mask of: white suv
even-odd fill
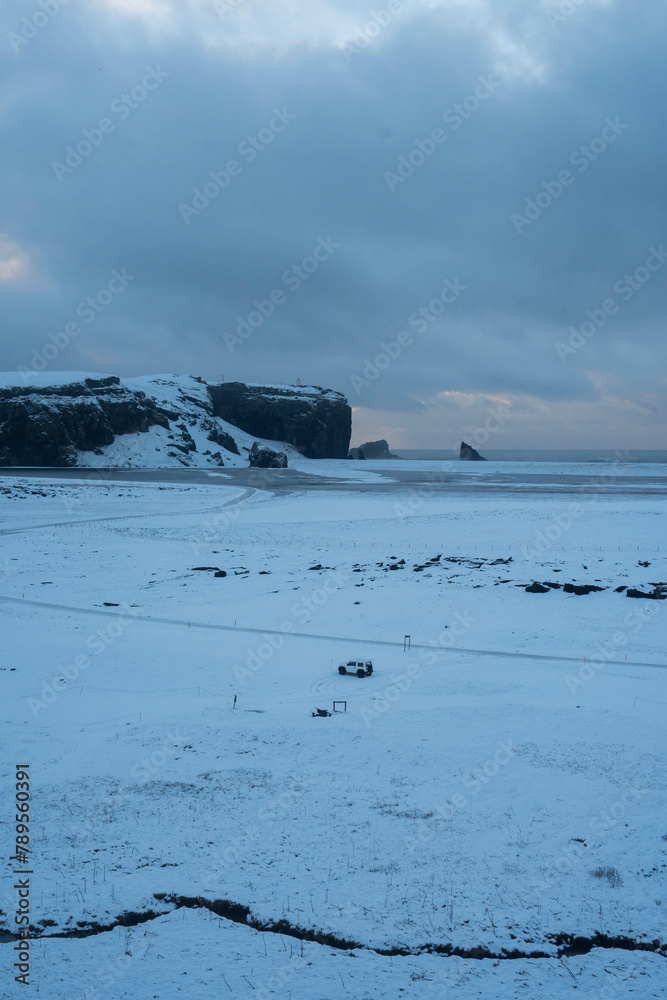
[[[339,674],[342,675],[351,674],[361,678],[372,674],[373,670],[372,662],[370,661],[348,661],[347,664],[343,664],[339,665],[338,670]]]

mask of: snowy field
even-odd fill
[[[32,778],[31,851],[32,924],[43,936],[31,942],[31,980],[46,997],[91,1000],[239,997],[326,1000],[393,998],[653,998],[667,995],[667,755],[664,748],[667,671],[667,542],[664,536],[666,466],[632,467],[596,486],[592,467],[523,467],[509,482],[509,462],[449,470],[411,484],[400,478],[408,463],[303,462],[295,475],[251,475],[115,480],[11,475],[0,477],[0,614],[2,618],[3,840],[12,845],[14,764],[29,761]],[[4,937],[2,996],[24,996],[13,980],[14,945]],[[9,872],[0,897],[3,925],[12,929],[16,898]],[[352,658],[375,663],[371,677],[339,676],[336,666]]]

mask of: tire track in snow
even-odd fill
[[[65,526],[76,526],[93,523],[131,519],[174,516],[197,515],[216,512],[242,503],[260,491],[255,488],[248,488],[241,491],[241,495],[208,508],[198,508],[180,511],[153,512],[137,514],[115,515],[110,516],[48,523],[17,528],[5,529],[0,530],[0,537],[21,533],[25,533],[41,529]]]
[[[187,628],[274,636],[279,635],[287,639],[323,640],[349,644],[363,644],[403,650],[403,640],[397,641],[379,639],[295,632],[283,633],[278,629],[273,629],[200,622],[191,620],[132,614],[133,621],[154,624],[162,624]],[[571,663],[581,665],[583,657],[457,647],[452,646],[447,648],[412,642],[411,649],[435,652],[452,653],[556,663]],[[45,610],[105,617],[128,617],[125,612],[116,612],[93,608],[86,608],[0,595],[0,602],[25,606],[30,606]],[[655,663],[639,661],[619,661],[605,660],[605,665],[662,669],[667,669],[667,663]]]

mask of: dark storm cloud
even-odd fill
[[[362,48],[305,36],[255,48],[251,0],[219,18],[212,4],[193,5],[171,29],[160,30],[159,16],[132,17],[118,9],[64,6],[25,45],[7,40],[2,72],[2,119],[7,153],[2,162],[3,209],[0,218],[6,258],[18,262],[3,283],[2,368],[27,365],[49,336],[78,318],[82,329],[51,367],[119,372],[190,371],[211,378],[313,382],[340,388],[364,408],[418,414],[440,391],[537,397],[552,404],[596,401],[602,377],[637,399],[657,392],[665,355],[661,321],[667,265],[628,293],[619,289],[667,238],[664,190],[663,71],[666,12],[656,3],[635,8],[586,0],[552,25],[538,5],[478,5],[406,6]],[[357,392],[353,380],[404,329],[414,337],[386,369]],[[123,268],[133,278],[88,324],[77,311]],[[3,39],[40,7],[27,4],[2,14]],[[573,328],[594,320],[605,324],[569,351]],[[368,8],[350,4],[344,31],[368,22]],[[446,278],[466,289],[451,302],[437,304]],[[66,158],[66,150],[84,140],[87,129],[91,155]],[[270,309],[272,291],[275,308],[245,340],[237,333]],[[311,256],[320,240],[336,245],[321,261]],[[601,305],[612,298],[617,308],[607,315]],[[228,35],[235,45],[213,44]]]

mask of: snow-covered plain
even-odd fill
[[[633,467],[596,493],[576,494],[576,467],[550,468],[544,484],[505,481],[508,465],[467,466],[420,486],[399,479],[407,463],[304,462],[277,481],[211,476],[209,481],[116,481],[101,471],[94,480],[6,476],[0,482],[0,596],[5,790],[12,787],[14,762],[31,761],[32,919],[46,935],[32,944],[32,981],[53,998],[238,997],[333,998],[548,997],[662,997],[667,983],[667,776],[665,742],[667,601],[629,598],[619,586],[650,593],[667,579],[663,532],[665,466],[651,466],[652,485],[631,495],[627,482],[648,472]],[[370,678],[338,676],[337,665],[353,657],[375,662]],[[544,594],[525,592],[533,581],[603,587],[581,597],[551,586]],[[252,927],[221,916],[218,899],[249,908]],[[0,945],[8,996],[23,995],[13,981],[11,942]],[[11,926],[16,902],[9,874],[0,901],[5,926]],[[46,936],[95,925],[114,928],[85,938]],[[14,838],[9,791],[2,820],[5,844]],[[129,928],[115,925],[128,911],[152,917]],[[313,719],[314,708],[331,710],[336,699],[348,710]],[[479,479],[478,493],[462,488]]]

